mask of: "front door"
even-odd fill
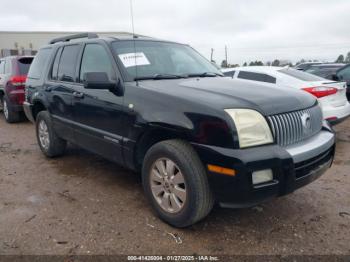
[[[81,146],[86,148],[111,160],[123,165],[122,150],[123,136],[125,136],[122,124],[123,108],[123,97],[117,96],[108,90],[89,89],[85,89],[83,85],[83,78],[85,73],[92,72],[105,72],[109,77],[110,81],[115,81],[117,69],[111,53],[107,46],[97,43],[90,43],[85,45],[81,59],[81,63],[79,75],[79,79],[80,85],[76,86],[73,96],[74,120],[76,124],[75,135],[75,141]]]

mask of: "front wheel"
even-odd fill
[[[156,144],[150,148],[145,157],[143,165],[142,175],[144,190],[152,205],[162,220],[174,226],[179,227],[184,227],[192,225],[205,217],[213,207],[214,199],[208,183],[207,174],[205,169],[197,154],[191,146],[184,141],[178,140],[168,140]]]
[[[62,155],[64,153],[66,146],[66,141],[59,137],[58,137],[53,128],[53,127],[50,115],[48,111],[42,111],[37,115],[36,122],[36,130],[37,140],[40,148],[43,153],[48,157],[54,157]]]

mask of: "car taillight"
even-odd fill
[[[25,84],[26,80],[27,77],[25,76],[21,76],[21,75],[19,76],[12,76],[10,79],[10,83],[14,86],[23,86]]]
[[[320,86],[318,87],[311,87],[303,88],[303,90],[308,92],[315,96],[315,97],[319,98],[335,94],[338,90],[337,88],[331,87]]]

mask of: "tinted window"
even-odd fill
[[[76,64],[78,55],[79,53],[80,46],[78,45],[68,45],[70,46],[65,46],[63,50],[58,68],[58,80],[62,81],[73,82],[75,81]]]
[[[19,74],[22,75],[26,75],[28,72],[31,64],[33,60],[33,58],[31,57],[25,57],[27,58],[22,58],[18,59],[18,64],[17,62],[18,66]]]
[[[84,51],[81,64],[80,77],[80,81],[82,81],[85,73],[90,72],[106,72],[111,79],[113,73],[113,69],[111,61],[108,54],[104,48],[104,47],[98,44],[89,44],[85,47]]]
[[[64,48],[60,47],[57,52],[55,58],[52,68],[51,73],[51,79],[55,80],[59,79],[57,77],[58,71],[58,67],[61,56],[62,50]]]
[[[240,71],[238,77],[239,78],[244,79],[257,81],[262,82],[272,83],[276,83],[276,78],[273,77],[269,75],[260,73],[250,72],[244,71]]]
[[[289,68],[287,69],[282,69],[277,72],[279,72],[284,74],[298,79],[304,81],[312,82],[313,81],[320,81],[324,80],[324,79],[314,75],[304,72]]]
[[[230,72],[226,72],[222,73],[225,75],[223,76],[233,77],[235,73],[235,71],[228,71]]]
[[[30,67],[28,74],[28,78],[36,79],[40,79],[42,75],[43,72],[47,66],[47,63],[52,49],[50,48],[44,48],[46,49],[41,49],[35,57]]]
[[[339,71],[337,75],[340,77],[340,81],[341,80],[349,81],[350,79],[350,66],[347,67]]]
[[[0,74],[4,74],[5,70],[5,60],[0,60]]]

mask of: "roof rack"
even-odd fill
[[[49,42],[49,44],[53,44],[59,42],[64,42],[69,41],[74,39],[87,38],[89,39],[98,38],[98,35],[94,33],[80,33],[82,34],[77,34],[61,37],[53,39]]]

